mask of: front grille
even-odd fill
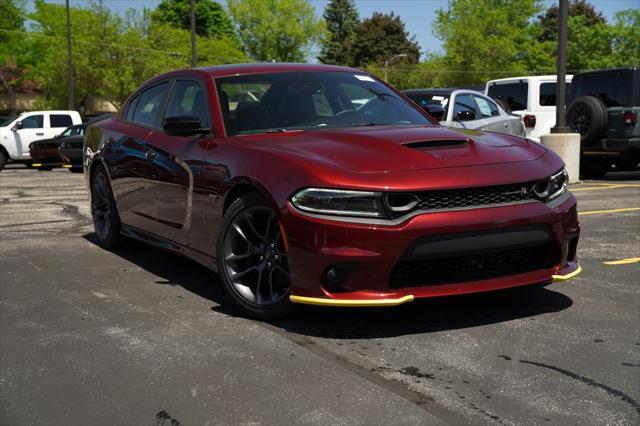
[[[419,200],[418,209],[426,210],[457,209],[496,204],[526,201],[530,200],[533,201],[537,200],[532,190],[534,183],[529,181],[529,183],[511,184],[473,188],[445,190],[440,190],[415,193]]]
[[[523,273],[551,267],[558,256],[551,242],[535,246],[477,254],[449,257],[401,261],[395,266],[390,276],[389,283],[390,287],[395,289],[399,288],[429,285],[447,284],[489,279]]]
[[[45,142],[47,143],[43,143],[35,144],[33,147],[37,149],[54,149],[59,147],[58,142]]]

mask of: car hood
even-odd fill
[[[237,143],[289,157],[296,161],[303,161],[323,167],[358,173],[383,173],[501,163],[529,161],[537,159],[546,152],[544,148],[518,137],[495,133],[435,126],[377,126],[334,130],[293,131],[289,132],[236,136]]]

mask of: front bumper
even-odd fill
[[[580,273],[576,255],[576,248],[580,230],[577,218],[576,199],[570,194],[554,208],[540,203],[533,203],[455,211],[425,213],[414,216],[401,223],[389,225],[343,222],[324,218],[312,217],[300,212],[288,204],[281,217],[287,241],[292,290],[290,298],[291,302],[328,306],[395,306],[415,299],[490,291],[533,284],[563,281]],[[390,281],[393,270],[413,244],[419,239],[473,232],[488,233],[539,225],[548,227],[551,237],[550,247],[557,253],[555,260],[544,267],[533,270],[485,279],[460,280],[455,282],[435,283],[425,282],[408,286],[391,285]],[[350,265],[348,278],[338,287],[326,284],[327,271],[336,265]]]

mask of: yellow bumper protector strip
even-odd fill
[[[31,166],[34,167],[41,167],[42,165],[42,163],[32,163]]]
[[[64,168],[72,168],[72,165],[70,164],[65,164],[61,166]]]
[[[407,295],[396,299],[379,299],[357,300],[336,299],[320,298],[290,295],[290,301],[294,303],[307,304],[321,306],[357,307],[383,307],[394,306],[413,301],[415,296],[411,295]]]
[[[576,276],[582,272],[582,269],[580,265],[578,265],[577,269],[574,271],[568,274],[564,275],[552,275],[553,281],[554,282],[565,281],[572,278]]]

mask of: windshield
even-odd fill
[[[340,72],[295,72],[238,76],[215,79],[226,129],[228,135],[285,131],[305,129],[341,128],[360,126],[389,125],[430,125],[434,124],[416,109],[369,75]]]
[[[16,117],[17,116],[0,116],[0,127],[5,126],[12,122]]]

